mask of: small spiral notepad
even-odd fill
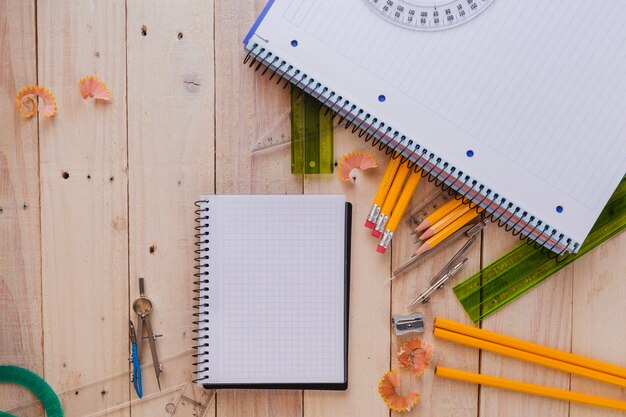
[[[203,196],[198,203],[198,278],[198,358],[197,381],[206,387],[233,388],[267,387],[331,389],[345,389],[347,382],[347,328],[350,209],[342,195],[242,196]]]
[[[282,78],[326,104],[362,138],[424,170],[429,180],[454,190],[485,210],[484,214],[515,234],[531,239],[555,253],[577,252],[606,202],[626,171],[626,24],[626,1],[606,0],[600,4],[583,0],[489,0],[420,1],[408,0],[270,0],[245,38],[246,64],[273,79]]]

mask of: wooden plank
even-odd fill
[[[214,121],[213,5],[209,2],[194,0],[161,2],[157,7],[151,0],[127,2],[128,22],[128,79],[130,274],[130,302],[139,296],[138,277],[145,277],[146,295],[155,303],[151,319],[155,333],[164,335],[157,339],[156,346],[160,360],[185,354],[177,360],[165,364],[159,381],[163,390],[193,381],[193,358],[190,351],[193,345],[194,252],[195,202],[202,193],[212,193],[214,188]],[[145,395],[159,393],[148,343],[144,343],[142,350],[143,387]],[[141,401],[132,407],[132,415],[161,415],[171,396],[164,396],[152,401]],[[131,311],[131,318],[137,323],[138,317]],[[200,389],[196,387],[195,395],[200,396]]]
[[[121,0],[111,1],[41,1],[37,2],[39,81],[56,95],[59,113],[55,118],[40,118],[41,225],[42,231],[42,270],[45,376],[55,390],[60,391],[91,384],[88,390],[80,388],[63,404],[66,415],[85,415],[128,400],[129,383],[110,384],[103,380],[128,370],[128,289],[127,242],[128,238],[127,199],[127,166],[125,40],[125,3]],[[92,73],[102,78],[111,91],[112,102],[106,104],[83,100],[77,86],[79,79]],[[122,411],[111,415],[128,415]]]
[[[241,42],[265,2],[261,0],[250,0],[235,2],[220,0],[215,2],[216,119],[216,194],[298,194],[302,192],[302,178],[290,175],[290,152],[288,147],[253,157],[249,153],[256,139],[270,128],[289,108],[288,89],[280,90],[272,81],[242,64],[245,54]],[[302,391],[247,390],[243,391],[225,390],[217,394],[217,414],[221,416],[241,415],[254,416],[300,416],[302,412]]]
[[[220,391],[216,410],[219,415],[380,415],[388,412],[377,392],[377,381],[386,369],[397,367],[390,356],[397,348],[396,336],[389,336],[389,312],[403,312],[408,297],[420,291],[448,254],[425,262],[418,270],[394,284],[392,293],[382,282],[390,271],[389,258],[374,255],[375,242],[361,225],[382,170],[358,174],[356,184],[342,184],[333,176],[310,177],[306,183],[289,173],[289,148],[253,157],[248,155],[254,141],[288,109],[288,93],[243,65],[241,40],[265,1],[216,2],[215,55],[213,62],[212,5],[193,0],[175,8],[173,1],[155,7],[147,2],[128,2],[129,26],[125,27],[124,2],[38,2],[39,80],[56,94],[60,113],[55,119],[26,120],[17,115],[13,100],[20,87],[37,83],[35,51],[35,1],[0,1],[0,96],[4,111],[1,116],[0,156],[0,316],[7,317],[0,326],[0,363],[17,363],[43,374],[62,395],[66,415],[84,415],[112,407],[111,415],[129,415],[125,402],[135,397],[128,383],[127,305],[137,296],[136,277],[146,276],[148,293],[155,301],[155,329],[164,335],[158,342],[159,353],[166,363],[162,381],[165,390],[190,380],[191,293],[193,209],[190,204],[200,192],[261,193],[342,192],[355,204],[350,345],[350,387],[348,392]],[[626,286],[623,280],[625,238],[622,234],[483,322],[483,327],[566,350],[571,347],[574,352],[625,366],[623,340],[614,318],[624,317]],[[410,387],[422,392],[422,404],[409,415],[474,415],[514,415],[619,415],[613,412],[485,388],[481,389],[455,382],[434,380],[428,373]],[[481,372],[569,389],[570,378],[563,374],[483,353]],[[82,102],[75,84],[80,77],[94,73],[103,77],[113,94],[112,104]],[[435,315],[466,321],[448,287],[420,309],[425,313],[427,326]],[[476,367],[476,353],[436,341],[435,362],[466,369]],[[516,241],[492,225],[484,234],[483,264],[489,263]],[[623,391],[574,376],[570,389],[625,399]],[[157,415],[174,396],[168,391],[154,400],[145,400],[132,408],[135,415]],[[0,389],[0,409],[8,409],[31,400],[22,389]],[[350,150],[370,148],[342,130],[336,137],[336,157]],[[402,261],[410,247],[399,233],[392,252],[394,265]],[[149,358],[144,361],[146,392],[155,393],[155,384]],[[128,56],[129,146],[126,135],[126,52]],[[41,154],[41,213],[39,207],[38,150]],[[40,408],[28,407],[18,415],[43,415]],[[422,183],[413,202],[417,202],[426,188]],[[471,273],[469,264],[455,282]],[[212,142],[217,142],[214,163]]]
[[[347,200],[353,204],[353,215],[351,249],[351,268],[349,334],[349,386],[347,392],[304,392],[304,416],[353,415],[363,416],[386,415],[389,411],[378,393],[378,383],[385,371],[389,369],[389,354],[390,332],[389,320],[391,287],[383,285],[390,272],[390,256],[376,253],[377,240],[371,236],[371,231],[363,226],[371,205],[373,197],[387,162],[385,155],[376,151],[342,127],[335,129],[334,144],[335,160],[350,151],[362,150],[371,152],[378,162],[380,168],[363,172],[355,172],[355,182],[341,182],[336,173],[329,175],[311,175],[305,181],[305,193],[310,194],[345,194]]]
[[[290,107],[288,88],[281,90],[283,83],[280,87],[275,85],[276,78],[272,81],[242,64],[245,54],[242,44],[242,40],[266,2],[262,0],[250,0],[236,2],[220,0],[215,2],[215,32],[216,40],[215,51],[216,73],[216,159],[216,192],[221,194],[248,193],[266,194],[289,193],[302,193],[302,178],[290,174],[290,148],[286,147],[251,157],[250,152],[256,140],[268,130]]]
[[[0,2],[0,109],[0,230],[0,318],[0,364],[25,367],[39,374],[43,374],[42,326],[41,317],[41,277],[40,226],[37,116],[27,120],[19,114],[15,104],[15,98],[20,88],[37,83],[36,63],[35,8],[34,1],[13,0]],[[31,401],[33,397],[19,387],[4,385],[0,391],[0,410],[7,410]]]
[[[626,259],[623,255],[626,251],[626,233],[622,232],[572,264],[573,278],[572,352],[584,356],[626,367],[624,348],[626,341],[623,320],[626,315],[626,279]],[[571,390],[616,399],[626,400],[626,390],[577,376],[572,376]],[[598,417],[623,416],[619,411],[585,406],[571,403],[570,417],[579,417],[592,415]]]
[[[570,268],[566,268],[483,321],[481,326],[486,329],[555,348],[569,351],[571,338],[570,324],[571,320],[572,282],[575,278]],[[479,416],[484,417],[507,415],[512,416],[547,415],[556,417],[568,415],[568,403],[536,396],[526,395],[482,386],[480,393]],[[487,352],[481,352],[481,373],[563,389],[569,389],[569,374],[512,359]],[[519,243],[519,239],[512,236],[503,229],[491,224],[484,234],[483,247],[483,265],[487,265]]]
[[[420,393],[421,399],[419,404],[409,415],[465,416],[474,417],[477,413],[478,387],[434,377],[434,369],[437,364],[444,366],[477,372],[479,364],[479,355],[477,350],[434,339],[432,335],[432,325],[434,318],[439,316],[467,324],[471,321],[455,297],[450,284],[433,294],[429,302],[418,306],[412,310],[407,309],[407,305],[429,286],[430,281],[452,257],[465,241],[461,240],[444,248],[420,262],[416,268],[393,281],[392,314],[407,314],[412,311],[420,311],[424,316],[426,331],[421,338],[434,346],[433,365],[417,380],[407,372],[401,372],[405,383],[410,384]],[[403,221],[393,241],[393,268],[397,268],[409,259],[418,246],[414,242],[407,223]],[[468,261],[461,270],[450,282],[456,283],[480,269],[480,254],[481,240],[479,239],[467,253]],[[422,178],[410,207],[420,208],[438,189]],[[392,369],[399,369],[394,355],[405,341],[417,337],[413,335],[405,335],[399,338],[394,335],[392,339]]]

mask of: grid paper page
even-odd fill
[[[205,288],[211,299],[208,309],[210,346],[207,350],[210,366],[205,383],[213,384],[226,383],[243,384],[262,383],[343,383],[345,378],[345,280],[344,273],[345,217],[345,197],[341,195],[315,196],[234,196],[207,196],[210,218],[207,222],[210,239],[208,247],[210,284]]]
[[[622,0],[590,2],[584,0],[524,1],[496,0],[475,19],[454,28],[433,32],[414,31],[397,26],[381,18],[362,0],[276,0],[252,39],[316,80],[410,137],[474,178],[578,241],[582,241],[626,170],[626,24],[626,2]],[[376,99],[381,93],[387,97],[383,104]],[[290,46],[293,39],[298,41],[297,47]],[[473,157],[467,157],[467,150],[473,150]]]

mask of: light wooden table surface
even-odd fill
[[[249,154],[252,144],[289,106],[288,92],[241,64],[244,54],[241,41],[265,1],[261,0],[216,1],[82,0],[0,0],[0,363],[25,366],[42,375],[61,396],[66,415],[166,416],[165,406],[175,398],[175,388],[191,380],[194,202],[201,193],[344,193],[354,206],[350,326],[349,385],[348,392],[220,391],[210,405],[207,416],[382,416],[390,413],[376,391],[379,379],[386,370],[397,367],[392,356],[399,345],[389,326],[390,314],[406,312],[405,305],[443,264],[450,251],[429,260],[391,287],[383,284],[391,269],[409,257],[411,245],[403,228],[394,242],[392,255],[376,255],[374,242],[362,225],[383,168],[358,175],[355,183],[341,183],[335,175],[303,177],[291,175],[288,148],[252,159]],[[481,327],[617,364],[626,366],[626,235],[622,233],[482,323]],[[410,387],[421,392],[421,403],[408,415],[464,417],[513,416],[612,416],[620,413],[434,378],[432,368]],[[624,390],[436,340],[433,363],[626,400]],[[144,362],[144,400],[137,402],[129,380],[128,322],[132,300],[138,296],[137,277],[145,277],[147,293],[155,303],[153,326],[162,336],[157,343],[160,357],[164,359],[163,393],[159,395],[148,356]],[[16,112],[16,91],[30,84],[44,85],[55,94],[59,108],[57,117],[25,119]],[[490,262],[516,243],[507,233],[491,224],[471,253],[470,262],[456,282]],[[448,287],[421,309],[429,326],[424,337],[431,341],[431,320],[436,316],[470,322]],[[112,103],[104,104],[81,100],[77,80],[92,73],[101,77],[112,91]],[[0,385],[0,410],[9,410],[34,400],[18,387]],[[335,156],[370,147],[346,130],[335,131]],[[37,406],[25,406],[16,415],[43,416]],[[419,186],[413,205],[433,189],[425,183]],[[381,153],[375,153],[380,165],[386,164]]]

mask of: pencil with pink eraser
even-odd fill
[[[393,210],[392,215],[378,244],[377,251],[384,254],[399,224],[421,178],[421,169],[420,171],[411,173],[408,179],[400,197],[396,205]]]
[[[374,228],[383,204],[388,194],[395,176],[400,165],[400,158],[391,158],[384,173],[377,191],[374,198],[371,209],[365,223],[365,227],[372,229]]]
[[[385,230],[385,226],[389,218],[401,191],[407,176],[410,170],[407,166],[407,164],[401,164],[394,178],[388,194],[381,209],[375,226],[372,232],[373,236],[380,238]]]

